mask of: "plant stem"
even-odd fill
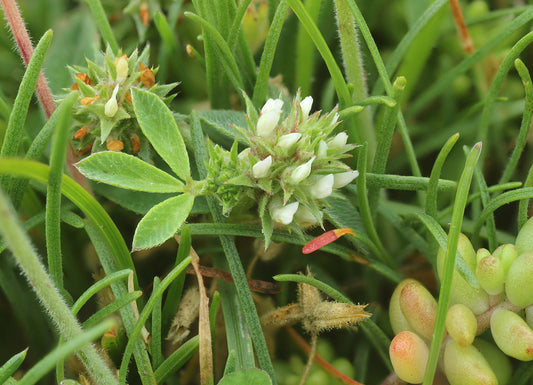
[[[114,35],[100,0],[85,0],[89,7],[92,14],[94,20],[98,27],[103,39],[111,48],[114,54],[118,55],[120,48],[118,43]]]
[[[82,329],[61,296],[32,247],[28,238],[17,219],[16,214],[4,194],[0,191],[0,232],[8,245],[25,275],[51,317],[55,322],[60,332],[66,339],[70,340],[83,334]],[[79,357],[97,383],[104,384],[119,384],[93,345],[86,345],[77,352]]]
[[[342,54],[346,76],[348,83],[353,86],[352,101],[356,103],[366,98],[368,94],[365,69],[364,70],[362,57],[356,24],[354,18],[349,9],[345,0],[335,0],[334,3]],[[376,149],[376,140],[372,118],[371,108],[367,108],[355,117],[356,129],[360,132],[359,136],[363,142],[368,142],[368,156],[371,163]]]

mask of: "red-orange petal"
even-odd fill
[[[328,244],[334,241],[345,234],[349,234],[354,235],[353,231],[349,228],[342,228],[340,229],[331,230],[315,238],[305,245],[302,250],[303,254],[308,254],[315,251]]]

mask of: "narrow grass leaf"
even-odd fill
[[[481,143],[476,143],[467,158],[464,169],[459,181],[452,216],[447,246],[443,273],[433,336],[428,361],[425,372],[423,385],[431,385],[433,380],[439,357],[439,354],[444,333],[446,316],[449,304],[451,287],[456,258],[457,248],[463,218],[471,182],[475,167],[481,152]]]
[[[63,360],[72,354],[80,350],[102,335],[112,327],[116,325],[116,321],[111,319],[104,321],[93,328],[73,338],[64,344],[56,348],[36,364],[26,373],[22,379],[18,381],[18,385],[31,385],[35,384],[39,381],[53,368],[57,361]],[[112,384],[117,384],[116,380],[110,381],[103,378],[98,378],[99,383],[103,385]]]
[[[0,384],[4,384],[6,380],[16,372],[25,359],[28,349],[27,347],[25,350],[16,354],[8,360],[5,364],[0,367]]]
[[[51,42],[53,34],[50,29],[43,36],[37,45],[20,84],[14,104],[10,114],[0,153],[1,157],[13,156],[18,154],[19,147],[24,131],[24,124],[27,115],[30,102],[36,86],[37,82],[46,54]],[[6,190],[8,178],[3,175],[0,179],[0,185]]]
[[[102,308],[95,313],[90,316],[82,325],[85,330],[92,327],[119,310],[127,305],[128,305],[142,296],[142,291],[134,291],[116,299],[116,300]]]
[[[161,331],[162,323],[162,297],[158,297],[155,303],[152,315],[152,328],[150,342],[150,349],[152,357],[152,366],[157,369],[163,361],[162,348],[162,335]],[[153,282],[153,290],[157,291],[160,284],[160,279],[156,276]]]
[[[126,378],[128,364],[135,348],[135,345],[139,340],[141,332],[157,301],[163,294],[172,281],[181,274],[184,274],[184,271],[191,261],[191,257],[188,257],[172,270],[161,282],[156,291],[153,292],[138,318],[133,329],[129,335],[129,339],[124,352],[120,368],[119,383],[124,385]]]
[[[256,368],[248,369],[235,372],[227,375],[221,379],[218,385],[247,385],[251,384],[258,385],[272,385],[272,382],[267,373],[263,371]]]
[[[109,45],[116,56],[119,52],[119,45],[114,35],[110,25],[104,9],[100,0],[85,0],[91,11],[94,21],[96,24],[105,43]]]
[[[164,383],[170,376],[178,371],[192,356],[199,348],[199,337],[195,336],[187,341],[174,352],[159,366],[155,372],[155,375],[157,383],[160,384]]]
[[[190,175],[190,168],[188,155],[180,132],[172,113],[162,100],[156,95],[150,92],[133,88],[132,93],[133,106],[140,126],[143,132],[158,153],[171,168],[181,179],[186,180]]]
[[[105,151],[93,154],[77,163],[76,166],[81,173],[88,178],[118,187],[132,190],[159,193],[174,192],[183,192],[183,183],[169,174],[135,156],[120,152]]]

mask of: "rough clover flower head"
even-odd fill
[[[275,224],[291,226],[295,223],[300,226],[321,225],[323,218],[322,209],[325,203],[324,199],[331,195],[334,190],[350,183],[358,176],[358,172],[350,169],[343,161],[356,146],[347,143],[348,137],[344,132],[333,134],[339,118],[336,108],[330,113],[322,114],[318,112],[311,114],[313,99],[309,96],[301,100],[298,94],[289,110],[281,99],[269,99],[258,113],[246,97],[248,128],[233,126],[238,134],[238,141],[248,147],[238,153],[238,144],[236,140],[230,152],[218,146],[210,145],[210,161],[208,165],[207,191],[218,199],[222,205],[224,214],[228,215],[234,207],[256,201],[267,245]]]
[[[115,151],[124,151],[132,154],[136,154],[149,161],[149,143],[145,138],[135,118],[130,89],[134,87],[147,89],[162,98],[166,102],[170,102],[173,96],[166,96],[177,84],[160,85],[156,83],[155,78],[156,69],[150,69],[145,64],[149,59],[149,51],[145,50],[139,55],[136,49],[130,56],[120,54],[116,56],[109,50],[105,53],[98,53],[95,61],[87,60],[87,67],[69,67],[75,81],[70,89],[79,92],[79,102],[75,111],[75,132],[73,136],[73,145],[78,155],[106,150]]]

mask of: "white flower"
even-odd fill
[[[267,101],[261,110],[261,114],[258,120],[256,130],[257,135],[266,139],[272,139],[281,114],[283,103],[282,99],[268,99]]]
[[[291,223],[296,212],[299,206],[299,202],[294,202],[283,206],[271,209],[271,215],[273,220],[282,224],[287,225]]]
[[[117,76],[116,81],[123,84],[124,80],[128,77],[129,70],[128,63],[127,59],[122,56],[116,61],[115,67],[116,67]]]
[[[331,125],[336,125],[338,121],[339,117],[339,115],[336,111],[335,113],[332,121],[330,124]]]
[[[312,164],[315,158],[316,157],[312,157],[310,160],[303,164],[295,168],[292,172],[289,178],[289,182],[294,184],[298,184],[310,175]]]
[[[298,222],[310,225],[314,225],[320,222],[317,219],[313,214],[307,207],[303,206],[299,206],[299,207],[295,214],[295,218]]]
[[[328,146],[325,141],[321,140],[319,143],[319,145],[317,153],[317,157],[320,158],[325,158],[327,155]]]
[[[118,106],[117,102],[116,97],[119,87],[118,83],[114,89],[111,97],[106,103],[104,112],[106,116],[111,118],[116,114],[118,110]]]
[[[345,186],[352,182],[359,174],[360,173],[357,170],[351,171],[334,174],[334,179],[333,188],[340,188]]]
[[[262,160],[257,162],[253,167],[252,169],[253,175],[255,178],[264,178],[268,176],[272,163],[272,156],[269,155],[268,157]]]
[[[309,190],[311,195],[316,199],[322,199],[328,197],[332,192],[334,180],[333,174],[329,174],[319,178],[315,183],[310,186]]]
[[[249,155],[251,150],[248,146],[248,148],[246,148],[241,152],[238,155],[238,159],[243,162],[247,164],[249,164]]]
[[[292,133],[281,136],[278,140],[277,143],[278,146],[286,151],[287,151],[300,139],[302,135],[301,133],[295,133]]]
[[[300,103],[300,108],[301,106],[303,118],[304,120],[308,118],[310,113],[313,101],[313,98],[310,96],[305,97]]]
[[[328,148],[332,149],[334,148],[338,149],[342,148],[347,144],[348,136],[345,132],[341,132],[338,134],[333,138],[328,141]]]

